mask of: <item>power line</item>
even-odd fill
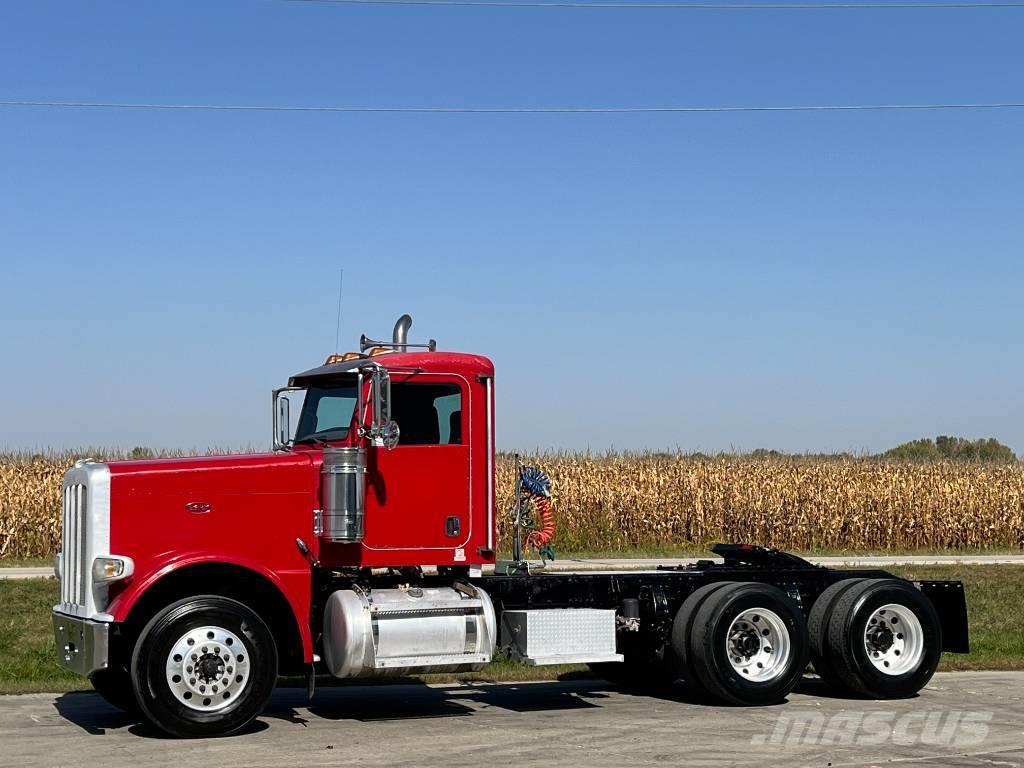
[[[548,3],[537,0],[282,0],[286,2],[346,5],[409,6],[449,6],[511,8],[641,9],[723,11],[742,10],[868,10],[891,9],[921,10],[940,9],[954,10],[977,9],[1005,9],[1024,8],[1024,2],[894,2],[780,3],[776,2],[760,3],[743,2],[738,3],[686,2],[591,2],[587,0],[554,0]]]
[[[2,100],[0,107],[87,109],[152,110],[312,113],[341,113],[350,114],[373,113],[432,114],[593,114],[792,112],[900,111],[979,110],[1012,109],[1024,108],[1024,102],[883,104],[769,105],[724,106],[668,106],[524,107],[506,106],[486,107],[464,106],[306,106],[280,105],[101,102],[69,101]]]

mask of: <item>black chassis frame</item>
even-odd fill
[[[852,578],[890,579],[899,578],[881,569],[833,569],[815,565],[794,555],[777,550],[749,545],[717,544],[710,549],[725,561],[702,560],[692,565],[641,571],[516,572],[506,575],[486,575],[469,580],[489,593],[500,623],[502,611],[553,608],[593,608],[614,609],[621,614],[624,600],[638,600],[641,631],[654,645],[667,643],[675,615],[688,595],[705,584],[724,581],[754,582],[774,585],[790,595],[807,615],[815,601],[828,586],[840,580]],[[942,651],[958,653],[969,653],[968,620],[963,582],[926,580],[913,582],[935,607],[942,629]]]

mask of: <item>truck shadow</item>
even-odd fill
[[[854,701],[866,701],[871,699],[862,695],[839,689],[833,687],[817,676],[805,675],[793,692],[819,698]],[[916,699],[921,694],[915,694],[909,699]]]
[[[338,721],[345,720],[365,722],[467,717],[491,707],[519,712],[550,711],[590,708],[596,706],[590,699],[608,697],[600,690],[602,684],[592,681],[580,682],[476,684],[472,683],[432,686],[417,682],[382,685],[325,687],[318,689],[312,701],[307,701],[304,690],[296,689],[277,689],[264,716],[304,725],[308,723],[299,710],[319,719]]]
[[[173,738],[141,721],[138,716],[123,711],[107,703],[99,694],[89,691],[64,693],[54,701],[54,706],[61,717],[77,726],[89,735],[102,736],[125,729],[131,734],[142,738],[165,739]],[[265,730],[269,727],[267,723],[257,719],[245,729],[234,736],[244,736]]]
[[[307,700],[305,689],[288,687],[276,688],[268,706],[260,717],[235,737],[253,734],[268,729],[268,719],[306,728],[312,720],[371,722],[417,720],[456,717],[470,717],[492,708],[522,713],[592,709],[614,696],[636,696],[697,706],[716,706],[699,692],[680,683],[655,689],[625,688],[582,675],[568,674],[557,681],[521,683],[465,683],[445,685],[429,685],[413,680],[378,684],[352,684],[319,687],[312,700]],[[105,702],[97,693],[75,692],[62,695],[55,700],[55,707],[62,718],[78,726],[87,734],[101,736],[124,729],[140,738],[167,738],[163,733]],[[805,677],[795,691],[800,694],[832,698],[853,698],[836,691],[816,677]]]
[[[334,721],[372,722],[470,716],[492,707],[519,712],[553,711],[596,707],[594,700],[608,697],[607,686],[598,680],[517,684],[460,684],[433,686],[414,681],[373,685],[347,685],[319,688],[312,700],[307,699],[305,690],[298,688],[277,688],[262,716],[235,737],[261,732],[269,727],[267,720],[276,720],[303,727],[309,726],[310,718]],[[168,738],[164,733],[140,721],[137,716],[115,708],[95,692],[75,692],[61,695],[53,702],[58,714],[90,735],[101,736],[124,730],[141,738]]]
[[[135,717],[116,708],[109,704],[96,693],[82,691],[63,694],[55,700],[54,705],[59,715],[66,720],[76,725],[90,735],[105,735],[107,731],[127,728],[139,722]]]
[[[376,685],[326,687],[318,689],[312,701],[306,700],[304,691],[297,689],[278,689],[263,716],[305,724],[297,710],[305,710],[318,719],[368,722],[459,717],[469,717],[491,708],[522,713],[592,709],[615,693],[655,696],[685,703],[698,703],[690,692],[681,687],[643,693],[620,690],[603,681],[568,675],[557,681],[521,683],[466,683],[430,686],[419,682]]]

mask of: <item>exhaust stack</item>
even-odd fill
[[[407,344],[408,332],[412,324],[412,317],[408,314],[403,314],[396,322],[393,332],[392,347],[397,351],[407,351]]]
[[[404,313],[397,321],[394,327],[392,340],[390,342],[374,340],[363,334],[360,339],[360,352],[364,354],[367,350],[377,347],[389,348],[397,352],[407,352],[411,348],[427,349],[432,352],[436,351],[437,341],[431,338],[427,343],[408,343],[408,332],[412,324],[412,319],[410,315]]]

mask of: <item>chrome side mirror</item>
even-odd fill
[[[388,420],[382,428],[380,437],[384,447],[388,450],[393,450],[399,444],[400,436],[400,429],[398,424],[393,420]]]
[[[273,390],[273,450],[280,450],[286,449],[293,444],[290,417],[290,401],[286,394],[297,389],[293,387],[277,389]]]
[[[390,419],[390,378],[387,370],[382,367],[378,366],[374,369],[373,378],[374,399],[373,424],[374,431],[379,434]]]
[[[361,432],[371,440],[374,445],[383,446],[391,450],[399,443],[400,433],[398,425],[391,418],[391,386],[388,371],[382,366],[375,364],[370,371],[372,405],[371,410],[372,414],[370,424],[361,428]]]

